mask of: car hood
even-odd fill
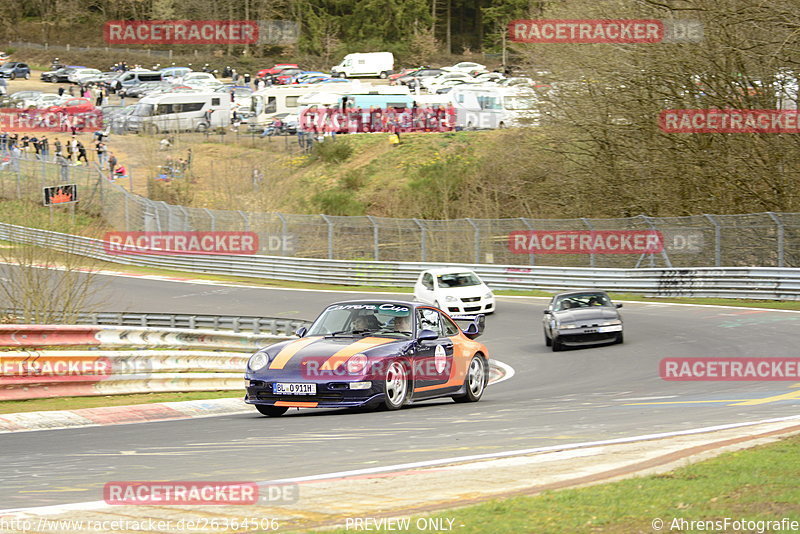
[[[409,344],[411,340],[407,338],[403,339],[376,336],[354,337],[333,337],[310,336],[273,345],[264,349],[270,354],[270,364],[253,374],[261,376],[279,373],[302,373],[310,365],[319,368],[329,368],[334,369],[356,354],[362,353],[370,357],[381,357],[396,354],[403,351]]]
[[[483,285],[476,285],[472,286],[468,286],[448,288],[438,288],[437,293],[444,295],[458,297],[458,298],[467,297],[483,296],[485,294],[490,291],[489,288]]]
[[[558,319],[561,324],[570,323],[588,324],[589,325],[597,323],[599,321],[605,321],[614,320],[619,318],[619,314],[615,308],[607,307],[582,308],[565,310],[556,312],[553,315]]]

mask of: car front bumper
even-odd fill
[[[480,298],[466,303],[463,299],[455,302],[447,302],[443,303],[444,309],[449,313],[465,314],[484,313],[491,313],[495,311],[495,298]]]
[[[572,346],[579,346],[614,342],[623,330],[622,325],[610,325],[610,326],[569,329],[558,329],[558,341],[565,345]]]
[[[255,379],[246,379],[246,391],[245,402],[249,404],[303,407],[333,408],[366,406],[378,403],[384,398],[384,393],[378,384],[373,383],[371,388],[354,390],[349,389],[349,382],[316,382],[316,395],[296,395],[274,394],[273,389],[274,381],[266,381]]]

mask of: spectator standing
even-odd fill
[[[245,85],[249,86],[251,78],[251,76],[249,73],[245,73],[244,76],[244,81]]]
[[[54,138],[54,153],[56,157],[62,156],[62,146],[61,142],[58,138]]]
[[[109,152],[108,161],[108,169],[111,174],[115,169],[118,162],[116,156],[112,153],[114,152]]]
[[[58,164],[60,172],[60,178],[62,182],[69,182],[69,168],[70,164],[68,159],[59,154],[56,157],[56,163]]]
[[[41,153],[44,159],[48,158],[50,153],[49,146],[49,141],[46,135],[42,135],[40,138]]]
[[[82,159],[88,166],[88,159],[86,149],[84,145],[79,141],[77,141],[77,148],[78,154],[77,161],[79,164]]]
[[[106,145],[102,141],[98,141],[95,148],[96,150],[98,164],[101,169],[104,167],[107,161],[107,149]]]

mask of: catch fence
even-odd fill
[[[119,183],[114,183],[94,165],[62,167],[53,162],[36,159],[31,153],[24,158],[6,158],[0,166],[0,197],[41,200],[43,187],[69,182],[78,184],[81,209],[101,216],[116,231],[248,231],[259,233],[260,255],[347,260],[603,268],[756,267],[800,267],[800,213],[758,213],[739,215],[699,215],[679,217],[651,217],[643,215],[616,219],[538,219],[528,218],[431,220],[360,216],[333,216],[321,214],[292,214],[210,209],[167,204],[131,193]],[[531,252],[515,244],[515,236],[543,232],[593,232],[597,234],[632,231],[659,233],[664,249],[651,253],[624,254]],[[254,194],[269,195],[268,179]]]

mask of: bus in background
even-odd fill
[[[464,129],[490,129],[525,126],[539,126],[539,113],[537,106],[538,100],[537,93],[530,87],[509,87],[465,84],[456,86],[446,94],[456,109],[456,122],[458,127]]]
[[[127,123],[127,130],[134,132],[142,132],[158,134],[162,132],[205,131],[229,126],[231,122],[231,102],[228,93],[169,93],[144,97],[135,107]]]

